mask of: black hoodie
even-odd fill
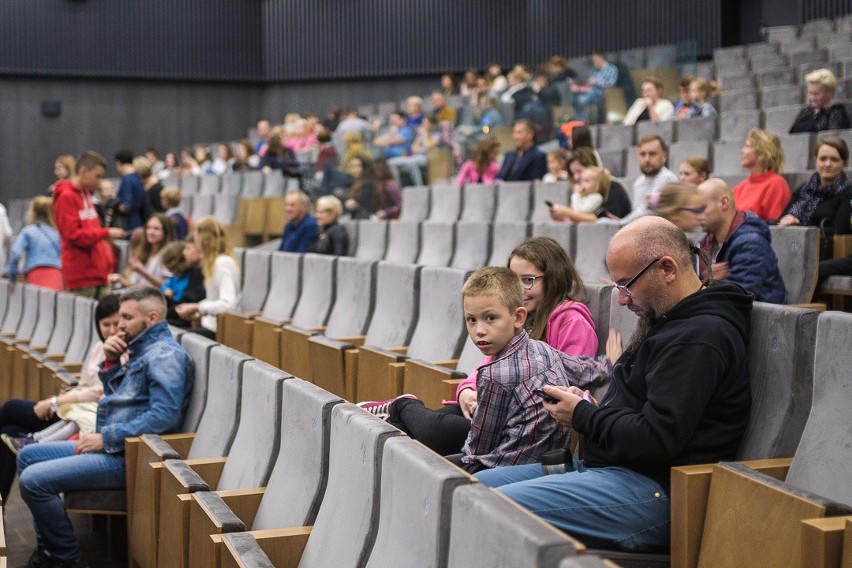
[[[747,423],[751,402],[747,349],[753,297],[737,285],[727,282],[719,282],[685,298],[657,321],[639,347],[631,353],[626,353],[615,363],[610,389],[599,408],[582,400],[574,410],[573,427],[586,437],[586,467],[622,466],[651,477],[668,489],[670,482],[670,467],[682,465],[715,462],[734,458]]]

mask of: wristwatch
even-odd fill
[[[52,412],[56,413],[59,409],[59,405],[58,400],[56,395],[50,397],[50,408]]]

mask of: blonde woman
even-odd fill
[[[659,216],[671,222],[685,232],[696,231],[700,225],[700,216],[704,210],[704,198],[699,194],[696,186],[690,184],[677,182],[664,185],[659,192],[653,196],[654,203],[649,203],[653,212]]]
[[[60,239],[54,225],[52,199],[46,196],[38,196],[31,201],[27,216],[29,224],[23,228],[15,240],[10,253],[7,269],[9,280],[14,284],[20,259],[26,257],[24,268],[27,283],[60,291],[64,289],[60,257]]]
[[[799,113],[790,129],[790,133],[815,132],[826,130],[845,129],[850,127],[850,121],[843,104],[832,104],[836,89],[837,79],[829,69],[819,69],[806,75],[808,103]]]
[[[745,144],[741,151],[741,166],[750,170],[750,176],[732,189],[737,209],[751,211],[769,223],[778,220],[791,198],[791,194],[788,183],[779,173],[784,163],[784,152],[779,139],[774,133],[758,129],[751,129],[748,134]]]
[[[240,297],[240,270],[227,239],[224,227],[212,215],[198,219],[193,225],[192,230],[184,248],[184,258],[189,265],[200,261],[205,283],[206,299],[196,303],[187,303],[176,306],[177,315],[186,320],[200,319],[202,328],[196,330],[209,337],[215,337],[217,315],[237,308]]]

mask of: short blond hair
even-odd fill
[[[780,172],[783,167],[785,159],[785,155],[778,136],[771,132],[759,129],[751,129],[748,133],[747,140],[750,141],[754,150],[757,162],[760,167],[766,170],[776,172]]]
[[[180,205],[182,198],[182,193],[179,187],[174,186],[170,186],[164,188],[160,193],[161,200],[163,201],[168,208],[178,207]]]
[[[462,298],[477,296],[492,296],[497,298],[509,311],[514,313],[516,309],[523,305],[523,290],[518,275],[508,268],[491,266],[476,270],[467,280],[462,289]]]
[[[808,73],[805,78],[808,84],[817,84],[821,86],[824,92],[833,96],[836,90],[837,80],[834,74],[829,69],[822,68]]]
[[[339,217],[343,211],[343,207],[341,201],[336,196],[330,195],[318,197],[316,204],[316,211],[327,210],[334,212]]]

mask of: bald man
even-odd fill
[[[123,489],[126,483],[124,445],[126,437],[174,432],[180,428],[191,392],[194,366],[191,358],[173,338],[165,321],[167,302],[156,288],[130,288],[122,295],[119,310],[119,333],[106,339],[103,348],[105,358],[99,374],[104,386],[104,397],[98,402],[96,432],[80,435],[78,441],[46,442],[25,446],[18,455],[19,484],[21,496],[31,510],[36,528],[37,546],[30,559],[28,566],[55,567],[84,566],[79,545],[63,505],[61,494],[68,491],[98,489]],[[126,350],[131,355],[124,366],[118,360]]]
[[[637,551],[662,551],[670,546],[669,476],[672,466],[716,462],[734,457],[747,423],[751,403],[746,345],[750,330],[751,298],[740,286],[725,281],[706,286],[698,278],[692,266],[693,248],[679,228],[660,217],[644,217],[625,226],[611,240],[607,254],[608,269],[618,290],[618,300],[643,320],[627,348],[609,370],[612,376],[610,389],[600,403],[579,388],[542,387],[556,402],[542,402],[553,418],[585,435],[585,461],[573,460],[573,471],[544,476],[540,464],[498,468],[476,474],[479,479],[589,546]],[[600,360],[582,359],[586,365],[608,365]]]
[[[735,282],[754,295],[756,301],[780,304],[786,301],[786,291],[778,265],[778,259],[771,245],[771,235],[767,223],[753,213],[736,209],[734,194],[725,181],[718,178],[712,178],[700,183],[697,189],[706,202],[704,212],[700,217],[700,222],[707,235],[698,243],[711,262],[714,279]],[[701,272],[706,271],[706,266],[701,265]]]

